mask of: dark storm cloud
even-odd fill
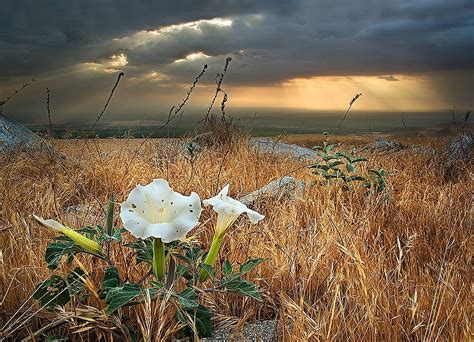
[[[186,0],[162,1],[101,1],[91,0],[79,1],[67,0],[63,1],[31,0],[5,0],[1,6],[2,14],[0,22],[0,76],[16,76],[50,70],[96,59],[104,56],[103,46],[111,39],[141,30],[154,29],[167,25],[217,17],[250,13],[288,11],[294,7],[288,1],[280,0],[275,1],[267,0],[254,1],[250,0],[206,0],[202,1]]]
[[[367,1],[363,3],[324,1],[296,1],[292,11],[264,11],[257,15],[248,14],[231,16],[233,21],[231,27],[220,27],[212,25],[202,25],[200,33],[190,29],[178,30],[143,45],[130,48],[127,44],[115,42],[108,45],[108,52],[122,49],[127,54],[130,65],[158,68],[176,79],[184,80],[189,78],[189,71],[198,69],[201,64],[221,65],[226,55],[233,55],[232,70],[236,70],[229,81],[238,84],[271,84],[291,78],[312,75],[374,75],[433,72],[437,70],[474,69],[474,6],[472,1],[453,1],[448,3],[432,1],[410,1],[399,2]],[[198,50],[212,57],[205,59],[198,59],[177,65],[172,62]]]
[[[211,1],[175,1],[164,2],[158,1],[8,1],[2,5],[2,12],[7,13],[0,22],[0,77],[27,76],[75,66],[81,63],[100,63],[105,65],[110,56],[122,53],[127,57],[128,64],[115,68],[124,70],[129,77],[143,77],[155,71],[167,76],[162,79],[185,82],[205,63],[211,66],[211,73],[221,67],[226,56],[234,56],[229,81],[235,84],[274,84],[291,78],[324,75],[389,75],[401,73],[419,73],[456,69],[474,69],[474,2],[461,0],[363,1],[306,0],[256,1],[245,0]],[[233,20],[230,26],[203,21],[193,27],[181,26],[161,33],[157,30],[178,24],[221,17]],[[189,58],[181,62],[176,61],[201,51],[201,57]]]

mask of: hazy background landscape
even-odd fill
[[[263,136],[283,134],[318,134],[327,131],[331,133],[346,134],[390,133],[416,135],[430,134],[434,136],[442,136],[447,133],[446,128],[452,127],[453,118],[451,111],[397,112],[369,111],[351,111],[340,129],[336,128],[345,113],[338,111],[267,108],[240,108],[229,111],[237,125],[248,130],[253,136]],[[97,124],[96,131],[98,136],[105,137],[130,135],[136,137],[146,136],[166,121],[167,115],[152,114],[146,115],[130,114],[116,115],[113,119],[106,117]],[[205,112],[196,108],[190,108],[163,130],[155,133],[154,137],[170,137],[193,134],[199,132]],[[75,120],[70,118],[66,121],[53,122],[53,129],[56,136],[60,137],[73,130],[88,130],[94,123],[96,116],[89,114],[82,114]],[[15,119],[35,131],[43,132],[47,130],[48,123],[46,115],[16,115]],[[455,115],[455,121],[459,124],[463,119],[465,111],[458,111]]]

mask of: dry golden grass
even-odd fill
[[[462,341],[472,340],[473,295],[472,172],[461,182],[444,182],[425,155],[407,153],[368,155],[371,167],[383,167],[389,171],[389,189],[379,196],[364,196],[363,191],[343,192],[336,186],[308,187],[303,199],[293,200],[262,200],[255,204],[255,209],[267,216],[257,227],[245,220],[239,221],[220,252],[237,263],[253,256],[269,259],[250,274],[264,291],[264,302],[260,303],[234,295],[209,294],[205,300],[216,312],[216,325],[237,324],[263,319],[278,319],[282,340],[295,341],[313,340],[368,341],[407,340],[439,340]],[[281,176],[291,175],[310,183],[315,178],[294,159],[259,154],[241,143],[231,147],[203,151],[192,164],[184,152],[177,152],[170,142],[154,140],[146,142],[139,153],[134,153],[141,140],[109,140],[93,141],[54,141],[71,160],[82,157],[80,164],[65,162],[63,166],[44,157],[21,156],[1,160],[0,277],[0,313],[3,326],[16,311],[23,315],[19,322],[9,322],[10,326],[24,324],[10,336],[13,340],[25,337],[41,328],[53,328],[50,333],[67,333],[75,340],[111,339],[113,332],[119,335],[124,325],[135,326],[146,339],[153,334],[155,340],[169,340],[179,327],[172,320],[173,308],[168,302],[154,303],[150,301],[124,311],[129,321],[105,316],[101,300],[91,297],[89,305],[67,306],[60,318],[68,319],[66,323],[54,328],[56,316],[43,310],[34,313],[39,307],[28,299],[36,284],[51,275],[44,260],[44,250],[53,233],[35,223],[30,216],[34,213],[47,217],[54,217],[74,228],[105,221],[105,204],[109,195],[114,193],[120,203],[134,185],[162,177],[168,179],[174,189],[184,193],[194,190],[203,198],[212,196],[228,181],[231,185],[231,195],[237,197],[254,190]],[[121,275],[137,280],[146,270],[136,266],[129,250],[113,250],[113,257],[120,265]],[[83,256],[72,263],[82,263],[91,272],[89,288],[98,288],[105,265]],[[206,209],[194,234],[207,244],[212,239],[211,210]],[[288,137],[291,141],[310,146],[320,142],[320,137]],[[332,141],[342,141],[345,147],[364,143],[356,139],[332,137]],[[83,205],[79,213],[66,208]],[[63,264],[58,272],[67,270],[69,266]],[[121,226],[118,217],[114,225]]]

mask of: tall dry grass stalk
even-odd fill
[[[368,155],[372,167],[383,167],[389,171],[389,189],[379,196],[365,197],[362,191],[342,192],[337,186],[309,187],[303,198],[289,201],[265,199],[255,203],[255,209],[267,216],[260,226],[251,226],[244,220],[238,223],[223,246],[221,254],[238,263],[254,256],[268,258],[267,262],[258,267],[251,275],[264,290],[264,303],[218,293],[207,293],[205,300],[217,313],[216,325],[277,318],[283,340],[294,341],[310,340],[371,341],[403,340],[430,341],[438,340],[467,341],[473,338],[473,278],[472,265],[473,251],[472,216],[473,170],[464,181],[448,183],[436,175],[431,163],[419,153]],[[170,302],[154,303],[148,300],[134,308],[124,309],[121,317],[107,316],[101,309],[105,304],[97,297],[91,296],[86,304],[72,303],[59,315],[43,310],[32,316],[40,307],[29,298],[36,284],[50,276],[43,257],[46,246],[53,234],[32,221],[31,213],[56,218],[74,228],[105,221],[107,198],[113,193],[119,203],[133,186],[161,177],[166,178],[176,191],[187,192],[196,188],[202,198],[213,196],[219,187],[230,181],[236,198],[294,170],[292,175],[311,183],[312,175],[293,159],[261,154],[247,147],[245,143],[235,143],[229,151],[221,147],[205,150],[190,162],[186,152],[173,146],[174,142],[166,140],[149,140],[130,164],[125,163],[141,143],[137,140],[91,140],[80,164],[64,162],[63,166],[47,157],[24,155],[1,160],[0,271],[0,313],[3,327],[11,317],[22,315],[21,328],[14,330],[20,323],[14,319],[5,326],[15,339],[39,337],[38,332],[69,334],[73,340],[109,339],[124,335],[128,326],[134,326],[143,336],[167,341],[181,328],[171,319],[175,311]],[[136,280],[147,271],[143,265],[137,266],[129,249],[114,249],[111,256],[121,265],[121,277]],[[98,288],[105,265],[85,257],[73,261],[75,267],[81,263],[90,273],[87,284],[93,290]],[[203,212],[202,224],[192,232],[209,243],[214,229],[208,222],[213,213],[208,209]],[[57,147],[71,159],[82,154],[76,141],[56,141]],[[314,139],[297,137],[300,143],[315,145]],[[341,139],[346,146],[352,143],[349,138]],[[114,226],[121,226],[117,218]]]

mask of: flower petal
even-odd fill
[[[153,181],[144,187],[145,192],[147,199],[151,202],[146,203],[154,205],[158,207],[168,206],[170,198],[174,192],[167,181],[163,179],[154,179]]]
[[[212,205],[214,211],[218,213],[218,221],[216,226],[216,230],[220,234],[224,234],[230,225],[236,220],[238,216],[245,212],[248,216],[252,224],[254,224],[263,219],[264,216],[250,209],[243,203],[228,196],[227,197],[229,185],[227,184],[219,193],[219,194],[209,199],[202,201],[206,205]]]
[[[203,204],[206,206],[210,205],[213,206],[217,205],[217,204],[222,202],[223,201],[219,198],[217,197],[213,197],[208,199],[203,200]]]
[[[220,191],[216,197],[223,198],[224,198],[228,196],[229,184],[226,184],[222,190]]]
[[[134,212],[148,220],[152,219],[150,216],[151,212],[149,202],[147,198],[146,190],[144,186],[138,185],[130,192],[125,202],[121,203],[121,215],[127,211],[131,213]]]
[[[179,228],[175,224],[171,223],[157,223],[148,225],[145,234],[144,233],[145,238],[148,237],[160,238],[164,243],[168,243],[176,240],[180,238],[182,234]]]
[[[184,196],[179,193],[173,191],[169,186],[168,182],[162,179],[156,179],[146,186],[138,186],[131,191],[126,201],[122,203],[120,215],[123,222],[123,226],[132,233],[135,237],[144,239],[150,237],[160,238],[166,243],[183,238],[191,229],[197,225],[201,212],[201,204],[199,196],[194,192],[189,196]]]
[[[38,215],[33,215],[34,218],[42,224],[47,227],[53,229],[57,231],[61,231],[61,230],[66,228],[65,226],[58,222],[52,219],[46,219],[46,220],[41,217],[37,216]]]
[[[202,210],[201,206],[201,202],[199,196],[194,192],[188,196],[184,196],[180,194],[175,192],[172,197],[174,200],[173,207],[175,215],[179,217],[185,217],[196,222],[196,225],[199,219]]]
[[[131,234],[137,238],[145,239],[151,235],[147,235],[148,227],[151,223],[147,220],[136,211],[132,210],[125,206],[121,206],[120,216],[123,223],[124,228],[128,230]]]
[[[264,218],[265,216],[257,212],[247,208],[246,212],[252,224],[255,224]]]

